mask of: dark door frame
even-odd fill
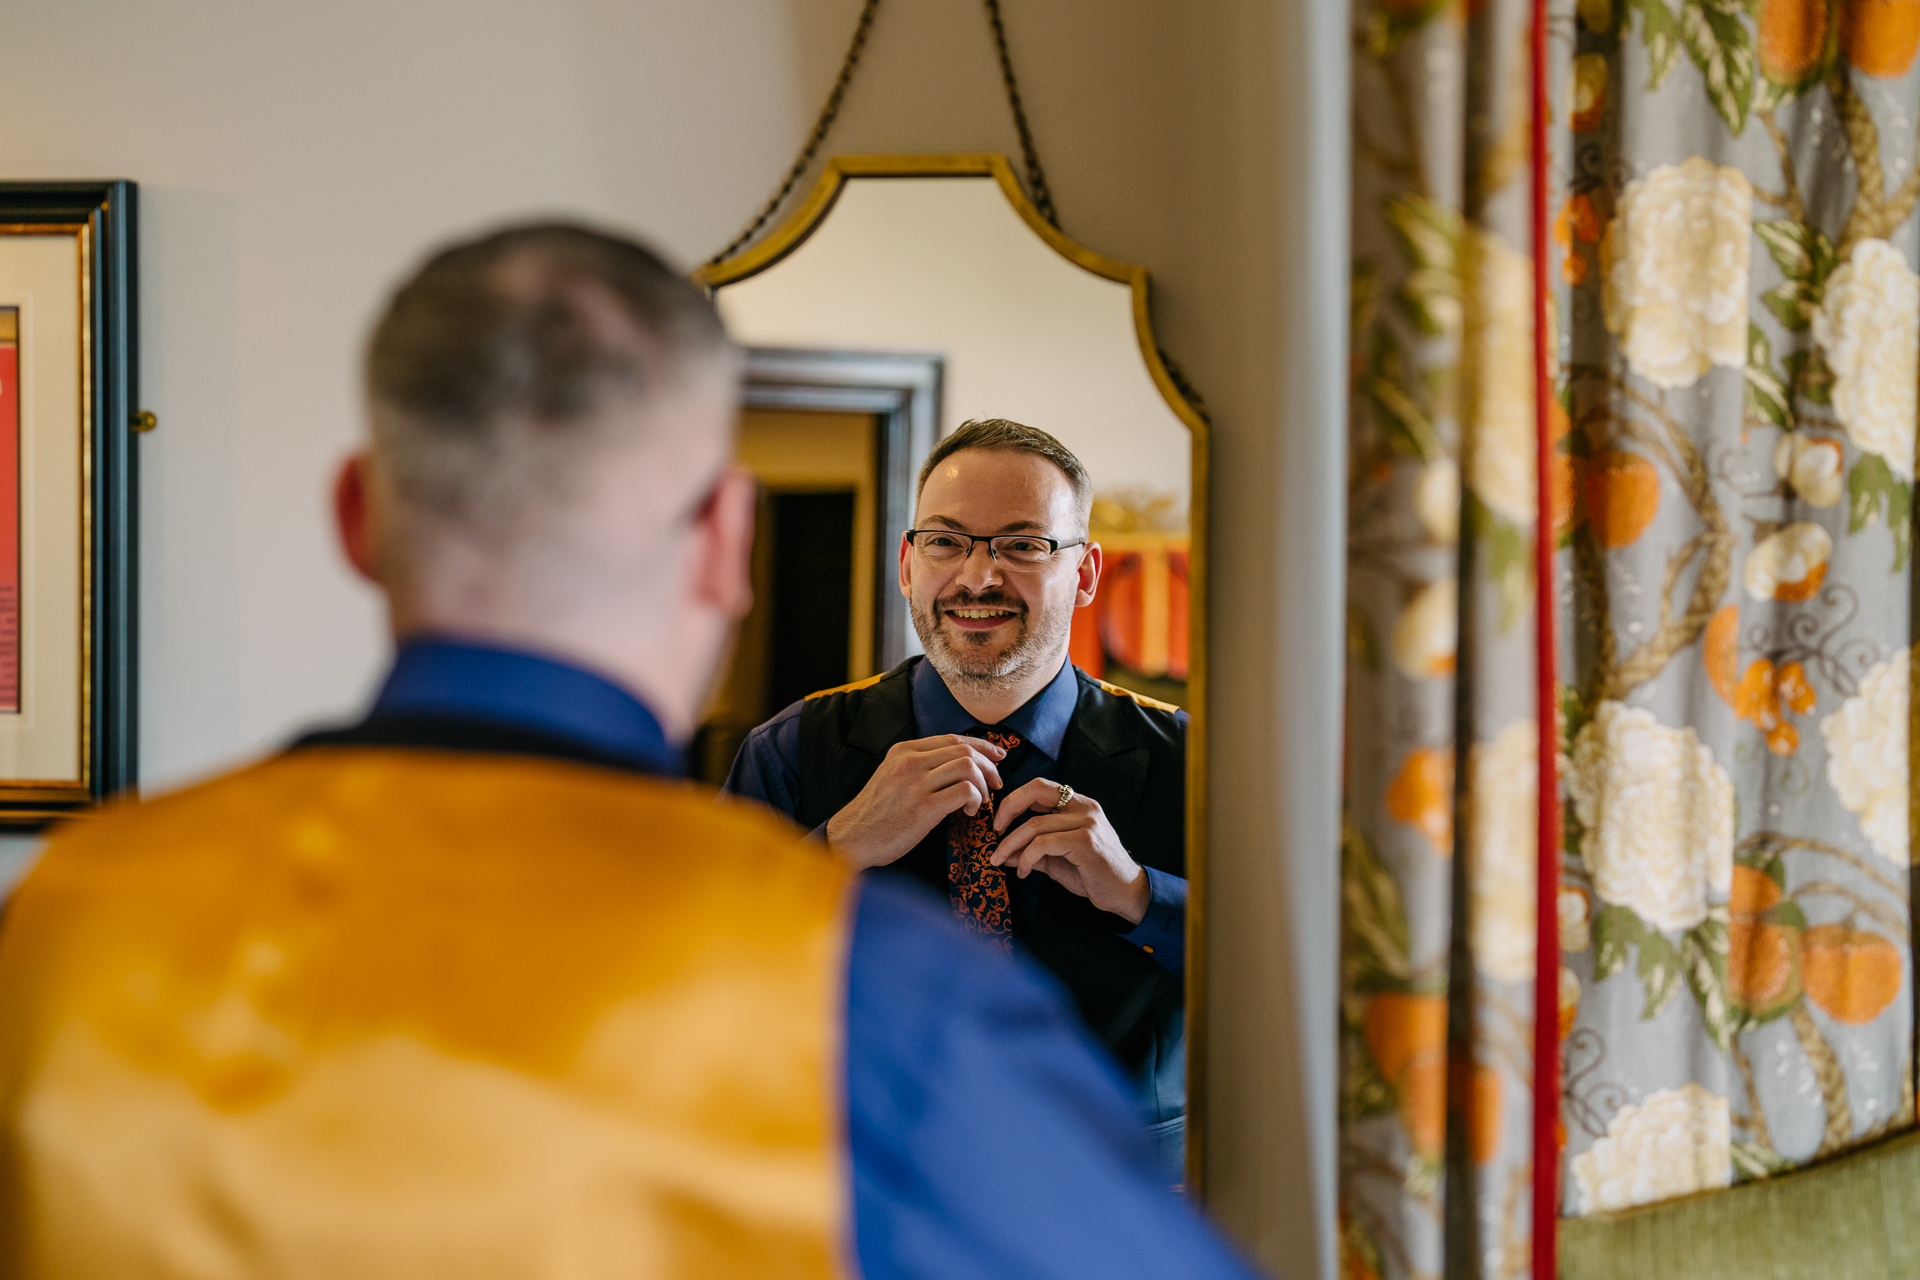
[[[876,418],[876,495],[873,653],[877,670],[886,671],[920,649],[892,568],[899,537],[912,521],[916,473],[940,433],[944,356],[930,353],[891,353],[757,347],[747,349],[743,401],[748,408],[873,414]]]

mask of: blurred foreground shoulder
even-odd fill
[[[900,878],[868,877],[860,888],[851,947],[847,1024],[849,1132],[855,1182],[855,1230],[865,1280],[899,1277],[1057,1277],[1091,1275],[1246,1280],[1255,1275],[1159,1176],[1143,1120],[1114,1066],[1080,1026],[1062,989],[1039,967],[991,949],[957,926],[946,903]]]

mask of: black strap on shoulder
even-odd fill
[[[606,767],[632,773],[650,772],[635,760],[598,750],[569,738],[498,721],[427,714],[393,715],[375,715],[348,727],[309,731],[289,745],[289,750],[341,747],[384,747],[532,756]]]
[[[823,823],[858,794],[891,747],[912,733],[911,672],[920,658],[910,658],[873,683],[815,695],[806,700],[800,714],[799,808],[794,816],[801,826],[811,829]]]

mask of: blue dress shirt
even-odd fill
[[[1061,989],[1038,967],[994,950],[964,931],[934,894],[904,880],[866,879],[860,887],[850,940],[845,1017],[846,1119],[857,1265],[863,1278],[1184,1277],[1193,1280],[1252,1280],[1252,1273],[1157,1176],[1154,1155],[1118,1074],[1082,1030]],[[430,716],[490,722],[568,739],[648,773],[677,773],[680,759],[648,708],[614,682],[552,658],[495,647],[433,638],[403,645],[369,718]],[[1028,726],[1043,736],[1048,728],[1038,716]],[[1064,716],[1051,741],[1057,752]]]
[[[726,783],[728,791],[766,804],[792,818],[800,802],[800,715],[804,702],[794,703],[747,735]],[[1019,734],[1024,744],[998,766],[1007,792],[1045,774],[1057,760],[1078,699],[1078,680],[1071,662],[1067,662],[1052,681],[1026,703],[992,727]],[[1150,898],[1143,920],[1122,938],[1149,951],[1162,966],[1178,974],[1184,967],[1188,886],[1186,879],[1145,866]],[[982,725],[960,705],[930,661],[920,660],[909,676],[915,738],[952,734],[980,736]],[[1189,721],[1184,711],[1177,715],[1183,731]]]

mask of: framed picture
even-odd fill
[[[88,806],[136,783],[136,436],[153,421],[136,409],[136,187],[127,181],[0,183],[0,826],[33,827]]]

